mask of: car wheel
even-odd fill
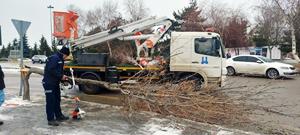
[[[228,67],[226,68],[227,70],[227,74],[228,76],[232,76],[236,74],[235,69],[232,67]]]
[[[32,64],[35,64],[35,61],[32,61]]]
[[[267,74],[266,72],[268,78],[272,79],[276,79],[279,78],[279,72],[275,69],[272,68],[272,69],[267,70]]]
[[[42,64],[42,62],[43,61],[39,60],[39,63]]]

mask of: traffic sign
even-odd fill
[[[24,37],[25,34],[31,23],[31,22],[21,20],[13,19],[12,20],[12,21],[17,31],[21,37]]]
[[[23,69],[24,68],[23,63],[23,38],[25,35],[25,34],[31,23],[31,22],[21,20],[13,19],[12,18],[12,23],[13,23],[16,29],[19,34],[20,38],[20,49],[21,47],[20,52],[21,52],[20,55],[20,69]],[[22,78],[21,76],[20,83],[20,87],[19,96],[22,96],[23,87],[23,83]]]

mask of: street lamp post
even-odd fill
[[[52,9],[55,8],[51,5],[50,5],[46,8],[49,8],[50,16],[50,29],[51,35],[50,33],[51,39],[51,44],[53,47],[53,42],[52,29]]]

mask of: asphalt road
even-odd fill
[[[3,70],[5,74],[5,81],[7,88],[5,88],[9,90],[10,94],[17,95],[18,95],[20,87],[20,73],[18,67],[18,63],[16,62],[9,62],[11,63],[6,62],[4,63],[0,63]],[[32,97],[44,95],[42,87],[42,79],[40,75],[32,74],[30,80],[29,78],[29,82],[31,90]],[[30,62],[24,62],[25,65],[32,66],[40,68],[44,68],[44,64],[33,64]]]
[[[237,98],[242,97],[250,104],[253,104],[262,107],[266,108],[264,111],[260,110],[255,110],[252,116],[253,120],[275,128],[281,129],[282,128],[293,131],[300,135],[300,76],[298,75],[292,78],[285,78],[276,80],[272,80],[264,77],[250,76],[240,76],[228,77],[224,91],[230,95]]]

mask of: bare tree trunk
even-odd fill
[[[107,45],[110,53],[110,56],[112,56],[112,51],[111,46],[109,41],[107,41]]]
[[[269,55],[270,55],[270,59],[272,59],[272,51],[274,47],[275,46],[270,47],[272,46],[268,45]],[[267,56],[266,55],[266,57],[267,57]]]
[[[292,40],[292,53],[295,54],[296,54],[296,44],[295,31],[293,26],[291,26],[291,30]]]
[[[272,59],[272,52],[273,46],[272,48],[270,47],[269,46],[269,51],[270,59]]]
[[[24,89],[23,100],[30,100],[29,86],[29,82],[28,79],[29,81],[28,70],[27,71],[25,67],[24,69],[21,69],[21,78],[24,85]]]
[[[27,67],[21,70],[22,74],[22,80],[24,83],[24,91],[23,100],[30,100],[30,90],[29,79],[31,74],[34,73],[41,75],[45,74],[44,73],[44,70],[39,68],[34,67],[30,67],[26,66]],[[112,90],[120,90],[120,86],[114,86],[107,82],[94,80],[87,79],[75,78],[75,80],[77,83],[78,84],[88,84],[95,85],[106,88]],[[68,79],[72,79],[70,76]]]
[[[300,60],[297,54],[296,47],[296,42],[295,31],[293,23],[291,26],[291,30],[292,42],[292,52],[293,56],[296,61],[300,62]]]
[[[44,71],[42,69],[33,67],[27,67],[22,69],[21,70],[21,75],[24,86],[24,89],[23,100],[30,100],[30,89],[29,80],[31,73],[34,73],[42,75],[45,73],[43,73]]]
[[[286,12],[285,10],[280,4],[279,0],[274,0],[278,6],[285,15],[285,16],[289,23],[291,29],[292,45],[292,54],[294,58],[297,62],[300,62],[300,60],[297,54],[296,49],[296,42],[295,31],[294,24],[293,20],[296,15],[296,12],[292,12],[294,11],[290,10],[290,12]],[[291,10],[293,8],[290,7]]]

